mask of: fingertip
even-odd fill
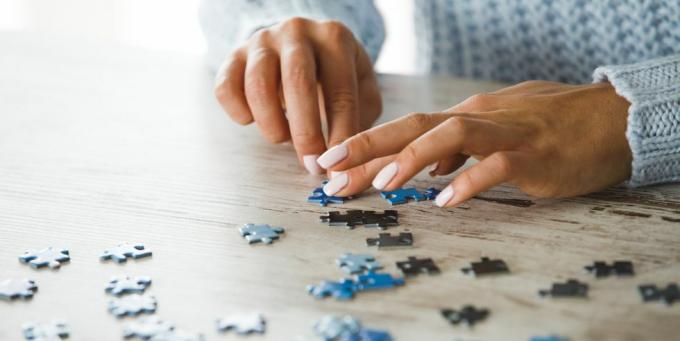
[[[455,194],[455,191],[452,185],[449,185],[443,190],[439,193],[435,199],[435,204],[440,207],[453,206],[454,204],[452,200]]]

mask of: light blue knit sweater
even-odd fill
[[[631,103],[626,134],[633,154],[632,175],[628,183],[633,186],[680,181],[680,0],[667,0],[415,0],[415,21],[419,70],[430,73],[440,73],[473,78],[516,82],[532,79],[550,80],[573,83],[608,81]],[[231,49],[242,43],[258,28],[269,26],[293,16],[301,16],[316,19],[335,19],[344,22],[362,43],[375,62],[385,37],[382,19],[371,0],[203,0],[200,13],[202,25],[209,47],[209,63],[215,68]]]

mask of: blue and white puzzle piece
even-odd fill
[[[29,323],[22,326],[23,335],[27,341],[56,341],[68,338],[70,333],[68,325],[62,321],[56,321],[42,324]]]
[[[353,274],[360,273],[364,271],[374,271],[382,268],[381,264],[374,259],[376,258],[371,255],[365,254],[358,254],[346,253],[336,260],[336,264],[348,274]]]
[[[152,256],[152,252],[146,248],[144,244],[138,243],[134,244],[128,243],[122,243],[115,247],[104,251],[100,258],[103,261],[112,260],[118,263],[122,263],[126,262],[128,258],[137,259]]]
[[[381,197],[385,199],[392,205],[403,204],[407,203],[409,199],[416,201],[421,201],[426,200],[425,195],[421,193],[415,188],[401,188],[391,191],[383,191],[380,193]]]
[[[106,292],[112,295],[117,296],[121,296],[127,294],[133,293],[137,293],[142,294],[151,284],[151,278],[146,276],[138,276],[134,277],[128,276],[123,277],[113,277],[105,289]]]
[[[146,295],[134,294],[132,295],[124,296],[120,298],[116,298],[108,302],[108,311],[115,316],[120,318],[126,316],[136,316],[142,314],[151,314],[155,312],[157,307],[157,301],[155,297]]]
[[[360,291],[372,290],[387,289],[392,288],[396,286],[402,286],[405,282],[403,277],[394,277],[388,273],[383,273],[369,272],[369,273],[362,275],[357,276],[356,279],[357,286]]]
[[[149,317],[142,317],[130,322],[126,323],[123,328],[123,337],[126,339],[135,337],[147,340],[151,339],[156,336],[165,334],[174,330],[174,324],[162,320],[154,316]]]
[[[163,332],[156,334],[149,339],[149,341],[205,341],[204,335],[200,334],[188,332],[180,329],[175,329]]]
[[[245,335],[257,333],[261,334],[265,333],[266,327],[266,321],[264,317],[261,313],[253,312],[255,313],[238,314],[234,314],[221,318],[216,321],[218,331],[222,332],[233,331],[237,334],[241,335]]]
[[[322,187],[318,187],[314,189],[312,195],[307,198],[307,201],[313,203],[318,203],[320,206],[325,207],[330,203],[337,204],[343,204],[345,200],[351,199],[351,197],[346,197],[332,196],[326,195],[323,190],[323,186],[329,181],[323,181]]]
[[[31,250],[25,251],[19,258],[20,262],[29,264],[32,267],[37,269],[46,266],[52,269],[59,269],[62,263],[70,261],[69,250],[64,248],[57,248],[49,247],[39,251]]]
[[[18,298],[25,299],[31,299],[38,288],[35,281],[27,279],[7,279],[0,282],[0,300],[12,300]]]
[[[320,299],[328,297],[332,297],[338,300],[349,300],[353,298],[358,289],[355,281],[351,279],[342,279],[339,281],[323,281],[316,285],[310,285],[307,287],[307,291],[316,298]]]
[[[251,244],[260,242],[266,244],[271,244],[275,240],[279,239],[280,235],[285,232],[285,229],[281,227],[272,227],[267,224],[246,224],[239,228],[239,233]]]

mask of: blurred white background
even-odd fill
[[[35,31],[95,39],[114,40],[120,43],[143,47],[148,49],[170,51],[193,54],[203,54],[205,45],[198,22],[197,9],[200,0],[57,0],[0,0],[0,31]],[[415,73],[415,63],[413,23],[413,0],[375,0],[383,15],[387,26],[388,35],[376,68],[379,72],[391,73],[411,74]]]

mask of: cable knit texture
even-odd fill
[[[633,186],[680,181],[680,1],[637,0],[414,0],[418,69],[425,73],[446,74],[471,78],[497,80],[513,83],[531,79],[551,80],[569,83],[585,83],[591,80],[611,82],[619,94],[631,102],[626,134],[633,153],[632,175],[628,183]],[[209,45],[209,62],[215,69],[230,50],[244,42],[254,31],[294,16],[301,16],[316,19],[335,19],[344,22],[362,43],[373,60],[377,59],[385,34],[382,18],[371,0],[203,0],[201,11],[202,26]]]

